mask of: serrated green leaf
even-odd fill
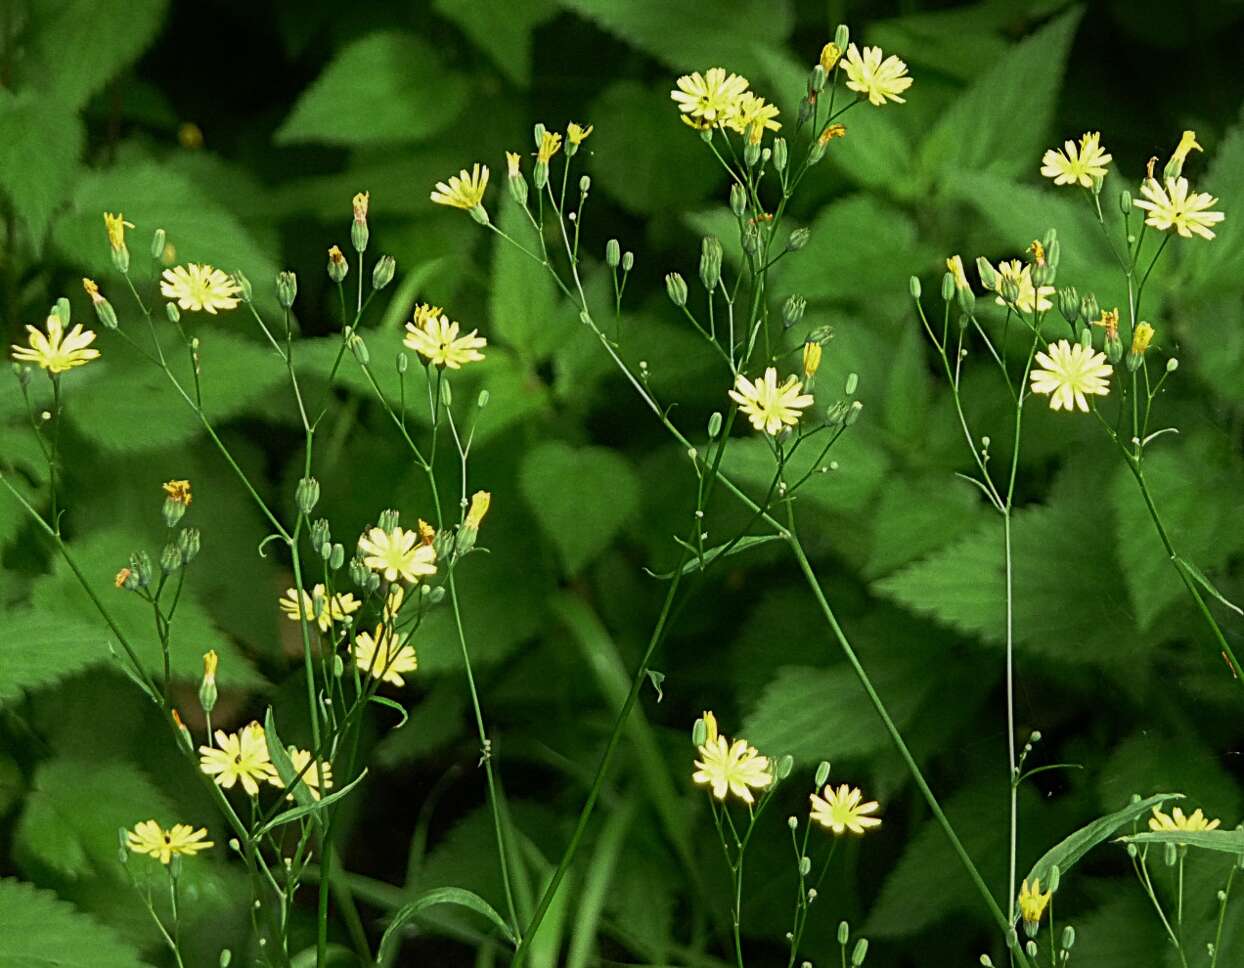
[[[1039,158],[1053,112],[1072,39],[1082,11],[1075,7],[1016,45],[983,74],[946,111],[921,145],[920,164],[927,173],[941,175],[966,171],[985,171],[1012,177],[1039,168]]]
[[[0,922],[5,929],[0,939],[0,964],[6,968],[33,968],[37,966],[54,965],[64,968],[141,968],[146,964],[137,951],[107,927],[52,894],[16,880],[0,878]]]
[[[36,248],[41,246],[53,213],[69,194],[85,138],[84,127],[72,110],[43,102],[29,95],[14,96],[0,89],[0,192],[27,227]]]
[[[1244,126],[1238,125],[1230,129],[1220,143],[1214,144],[1201,137],[1208,150],[1209,167],[1203,178],[1198,177],[1199,163],[1190,163],[1185,174],[1193,183],[1195,190],[1209,192],[1221,200],[1213,209],[1226,213],[1226,219],[1215,228],[1216,237],[1211,244],[1181,246],[1180,260],[1187,273],[1189,285],[1202,293],[1229,292],[1234,295],[1244,258]]]
[[[564,443],[549,440],[532,449],[523,460],[519,481],[521,490],[546,536],[557,550],[566,574],[575,575],[609,544],[637,508],[639,486],[633,469],[620,453],[601,447],[574,448]]]
[[[521,3],[514,3],[509,0],[474,0],[470,3],[462,3],[455,0],[436,0],[434,6],[438,13],[456,23],[477,47],[489,54],[499,69],[515,84],[526,87],[531,81],[533,30],[557,12],[556,0],[525,0]],[[504,29],[498,29],[498,23],[504,23]]]
[[[305,90],[274,138],[278,144],[317,143],[352,146],[401,144],[427,139],[451,124],[467,103],[469,85],[464,77],[451,69],[434,46],[412,33],[385,30],[364,37],[341,49],[313,84]]]

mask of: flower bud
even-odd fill
[[[1006,303],[1014,305],[1020,297],[1020,286],[1018,280],[1010,276],[1006,276],[1001,278],[999,290],[1000,294]]]
[[[710,236],[703,238],[699,272],[701,281],[705,288],[710,293],[714,291],[720,280],[723,252],[723,248],[719,239]]]
[[[810,873],[811,867],[811,862],[810,858],[806,856],[802,856],[799,860],[798,867],[800,875],[805,877]]]
[[[178,534],[177,545],[184,563],[189,564],[198,554],[200,550],[201,538],[199,528],[185,528]]]
[[[697,746],[702,746],[707,740],[708,730],[705,718],[701,717],[694,722],[692,733],[692,743]]]
[[[344,563],[345,557],[345,552],[342,544],[338,543],[332,545],[331,553],[328,560],[330,569],[335,572],[339,570]]]
[[[676,272],[665,275],[665,283],[668,296],[675,306],[685,307],[688,293],[687,286],[682,276]]]
[[[345,279],[349,269],[348,263],[338,246],[334,245],[328,251],[327,273],[332,281],[339,284]]]
[[[1075,931],[1074,927],[1070,925],[1066,925],[1063,930],[1061,940],[1061,948],[1064,950],[1069,950],[1074,946],[1075,940]]]
[[[802,295],[794,294],[787,298],[783,304],[782,311],[784,325],[788,328],[792,327],[803,319],[806,309],[806,300]]]
[[[165,307],[166,315],[170,322],[177,323],[180,319],[180,311],[177,305],[173,302],[166,302]]]
[[[849,44],[849,29],[846,24],[841,24],[837,26],[833,42],[840,50],[845,51]]]
[[[850,933],[848,921],[842,920],[837,928],[837,941],[840,946],[845,946],[849,941]]]
[[[831,768],[829,761],[822,760],[818,765],[814,777],[814,785],[819,789],[825,785],[828,779]]]
[[[861,938],[856,943],[851,958],[851,965],[855,968],[859,968],[865,961],[867,954],[869,942],[865,938]]]
[[[707,427],[707,435],[710,440],[716,439],[721,431],[723,420],[722,414],[718,411],[714,411],[710,416]]]
[[[204,671],[199,691],[199,702],[204,712],[210,716],[216,704],[218,697],[218,691],[216,681],[216,673],[218,662],[217,652],[210,650],[203,655]]]
[[[743,216],[747,208],[747,193],[743,186],[736,182],[731,186],[729,199],[731,211],[738,217]]]
[[[390,532],[397,528],[400,523],[400,512],[395,509],[384,509],[378,516],[377,526],[383,531]]]
[[[808,81],[808,91],[813,94],[821,92],[825,86],[827,78],[827,73],[824,67],[818,62],[811,70]]]
[[[396,260],[391,255],[381,255],[373,270],[372,283],[374,290],[383,290],[394,278],[396,267]]]
[[[134,579],[137,587],[148,587],[153,579],[153,568],[149,555],[144,550],[130,554],[129,561],[130,577]]]
[[[1119,199],[1119,207],[1122,214],[1126,215],[1131,212],[1133,205],[1133,198],[1129,190],[1124,189],[1120,194]]]
[[[160,561],[161,569],[164,574],[171,574],[175,572],[182,566],[183,562],[181,552],[175,543],[169,541],[162,550]]]
[[[799,822],[797,817],[793,816],[788,817],[788,826],[790,830],[794,831],[798,829]]]
[[[754,167],[760,159],[761,153],[760,141],[753,141],[749,139],[744,148],[744,159],[745,165],[749,168]]]
[[[804,344],[802,356],[802,367],[808,389],[812,387],[815,375],[821,363],[823,352],[821,344],[813,341],[809,341]]]
[[[357,557],[353,557],[349,564],[348,572],[351,582],[358,587],[363,588],[367,586],[370,571],[366,565]]]
[[[788,145],[784,138],[779,137],[774,139],[773,148],[773,160],[775,169],[779,172],[784,171],[788,163]]]
[[[1123,356],[1124,348],[1117,331],[1113,333],[1107,332],[1104,342],[1104,350],[1109,361],[1113,364],[1117,364]]]
[[[985,289],[993,291],[997,291],[998,283],[998,273],[990,262],[982,256],[977,258],[976,263],[978,274],[982,284]]]
[[[330,543],[331,539],[330,527],[328,522],[325,518],[320,518],[313,522],[310,527],[310,538],[312,546],[317,548]]]
[[[309,515],[318,502],[320,495],[320,485],[314,477],[303,477],[297,484],[295,497],[297,506],[303,515]]]
[[[634,265],[634,254],[629,250],[623,253],[621,266],[624,273],[629,273],[632,269]]]
[[[1172,357],[1167,360],[1166,367],[1166,371],[1169,373],[1174,373],[1177,369],[1179,365],[1179,362],[1177,358]]]
[[[276,274],[276,287],[279,303],[288,310],[294,304],[297,293],[297,278],[295,273],[291,271],[283,271]]]
[[[922,288],[920,280],[917,276],[913,275],[909,277],[909,290],[911,297],[915,300],[920,300],[922,293]]]
[[[348,341],[352,352],[361,366],[366,366],[369,364],[369,352],[363,338],[356,332],[351,332]]]
[[[606,264],[611,268],[616,268],[620,265],[621,255],[620,242],[615,238],[610,238],[606,245]]]
[[[369,239],[369,229],[367,220],[369,204],[369,192],[356,193],[352,200],[353,220],[351,227],[351,241],[356,252],[361,253],[366,250]]]
[[[1165,862],[1168,867],[1174,867],[1178,861],[1178,849],[1176,845],[1168,842],[1164,844],[1164,858]]]
[[[1080,305],[1080,296],[1074,285],[1058,289],[1057,296],[1057,304],[1059,312],[1068,323],[1074,327],[1079,317]]]
[[[1083,320],[1088,321],[1099,319],[1101,314],[1099,302],[1093,293],[1087,293],[1082,297],[1080,305],[1080,316]]]
[[[955,299],[957,291],[953,274],[946,272],[943,277],[941,287],[941,295],[943,300],[948,303]]]
[[[811,230],[806,227],[802,227],[796,229],[791,232],[787,242],[786,249],[790,252],[796,252],[807,246],[811,236]]]
[[[794,763],[793,756],[788,754],[781,757],[777,763],[775,773],[777,780],[783,780],[790,776]]]

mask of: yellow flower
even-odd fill
[[[208,832],[205,827],[198,830],[187,824],[176,824],[168,830],[164,829],[153,819],[138,823],[133,830],[125,832],[127,845],[132,852],[149,855],[167,866],[174,856],[192,856],[197,852],[214,846],[213,842],[205,840]]]
[[[1186,816],[1180,807],[1176,806],[1169,816],[1158,807],[1154,806],[1153,815],[1149,820],[1149,828],[1154,832],[1171,831],[1198,832],[1216,830],[1220,825],[1220,819],[1215,819],[1210,820],[1204,817],[1202,810],[1198,808],[1190,816]]]
[[[1078,145],[1070,139],[1065,141],[1063,150],[1049,149],[1045,152],[1040,173],[1054,180],[1055,185],[1077,184],[1085,188],[1092,188],[1095,179],[1105,178],[1112,156],[1100,146],[1100,132],[1086,132],[1081,137]]]
[[[957,290],[965,290],[971,288],[966,277],[964,266],[960,256],[957,254],[946,260],[947,269],[953,276]]]
[[[547,131],[543,133],[537,153],[537,164],[547,165],[553,156],[561,149],[562,137],[560,133]]]
[[[834,42],[829,42],[824,45],[820,54],[819,60],[819,64],[827,74],[836,66],[842,55],[841,49]]]
[[[422,543],[426,545],[432,545],[435,540],[436,534],[436,530],[427,522],[420,517],[417,521],[417,529]]]
[[[821,344],[814,341],[809,341],[804,344],[802,356],[802,365],[805,378],[811,379],[816,373],[821,363],[823,352]]]
[[[472,496],[470,507],[465,519],[464,526],[469,529],[478,530],[490,506],[491,499],[490,492],[480,490]]]
[[[367,567],[382,574],[386,581],[392,582],[401,579],[411,583],[417,582],[420,577],[433,575],[436,571],[436,554],[432,546],[421,542],[418,533],[397,527],[388,532],[374,526],[359,540],[358,549]]]
[[[1091,322],[1092,326],[1103,328],[1105,331],[1107,339],[1115,339],[1118,335],[1119,315],[1117,307],[1114,309],[1102,309],[1100,319]]]
[[[223,730],[217,730],[215,736],[217,747],[199,746],[201,771],[212,776],[217,784],[225,789],[231,789],[239,780],[243,788],[250,796],[258,796],[259,783],[270,781],[276,771],[270,760],[263,727],[253,721],[238,732],[226,734]]]
[[[1131,350],[1132,354],[1142,355],[1146,352],[1151,342],[1154,333],[1154,329],[1152,325],[1142,321],[1134,328]]]
[[[872,105],[881,106],[890,101],[905,104],[905,99],[899,96],[912,85],[912,78],[907,75],[907,64],[893,54],[883,60],[883,53],[880,47],[865,47],[861,53],[853,42],[847,48],[845,68],[848,79],[846,83],[847,88],[866,95]]]
[[[132,572],[128,567],[122,567],[116,574],[114,578],[114,586],[118,589],[123,588],[131,576]]]
[[[430,197],[434,203],[470,210],[480,206],[488,183],[489,171],[487,166],[476,163],[470,174],[464,169],[456,176],[450,176],[448,183],[438,182]]]
[[[1003,280],[1009,279],[1018,286],[1018,295],[1014,303],[1020,311],[1028,313],[1049,311],[1054,305],[1049,298],[1055,293],[1055,286],[1042,285],[1039,290],[1033,284],[1031,273],[1031,266],[1016,260],[1005,260],[997,265],[998,278],[996,291],[1001,293]],[[1006,301],[1000,294],[996,300],[998,305],[1007,305]]]
[[[1035,934],[1036,929],[1052,897],[1052,891],[1041,892],[1040,879],[1035,879],[1031,886],[1025,878],[1022,882],[1019,898],[1019,906],[1026,930],[1031,936]]]
[[[370,195],[369,191],[356,193],[352,200],[352,206],[354,221],[361,223],[366,223],[368,212]]]
[[[173,480],[164,483],[162,487],[168,498],[186,507],[190,506],[192,502],[192,492],[191,483],[187,480]]]
[[[520,165],[521,157],[518,153],[506,151],[505,153],[507,162],[507,176],[510,178],[518,178],[521,174]]]
[[[397,686],[403,686],[405,681],[401,674],[413,672],[417,669],[417,658],[414,648],[393,632],[382,625],[377,625],[374,636],[364,631],[356,637],[353,653],[356,665],[361,671]]]
[[[97,283],[89,278],[83,278],[82,282],[84,290],[94,305],[98,305],[106,301],[99,291]]]
[[[161,293],[165,298],[176,300],[182,310],[203,311],[214,314],[219,310],[231,310],[238,305],[241,290],[232,278],[222,271],[209,265],[190,263],[165,270],[162,274]]]
[[[711,712],[705,712],[703,717],[707,730],[705,742],[698,747],[699,759],[695,760],[696,771],[692,775],[693,782],[700,785],[709,784],[717,800],[723,800],[731,793],[748,804],[755,803],[752,789],[766,789],[772,782],[769,760],[743,739],[737,739],[732,743],[725,737],[718,734],[715,719]]]
[[[318,801],[321,795],[320,781],[322,778],[324,790],[330,790],[333,785],[331,764],[325,762],[311,763],[312,755],[309,751],[290,746],[286,748],[296,777],[301,772],[300,782],[306,785],[313,799]],[[283,789],[285,785],[278,775],[274,774],[269,781],[271,785]],[[296,798],[292,792],[285,798],[292,801]]]
[[[428,304],[418,304],[414,307],[413,314],[414,323],[421,328],[425,328],[431,322],[439,318],[443,311],[441,307]]]
[[[572,144],[576,146],[580,145],[593,131],[593,125],[587,125],[585,128],[576,123],[572,122],[568,124],[566,135],[567,140]]]
[[[1148,225],[1162,231],[1174,228],[1181,237],[1190,238],[1195,234],[1206,239],[1212,239],[1216,236],[1209,226],[1221,222],[1225,217],[1224,213],[1209,210],[1219,199],[1207,193],[1190,192],[1188,180],[1182,177],[1166,179],[1165,189],[1156,179],[1148,178],[1141,184],[1141,193],[1145,198],[1133,202],[1136,206],[1150,212],[1144,221]]]
[[[126,221],[121,213],[116,214],[104,213],[103,217],[105,222],[106,232],[109,243],[113,250],[119,252],[125,250],[125,228],[135,228],[133,223]]]
[[[801,409],[811,406],[814,402],[813,396],[799,393],[803,385],[793,374],[779,387],[776,369],[769,366],[762,378],[752,382],[742,374],[737,375],[735,387],[729,391],[729,397],[739,404],[741,411],[747,415],[753,427],[775,436],[788,426],[793,426],[799,422]]]
[[[215,683],[216,672],[218,667],[219,658],[217,654],[214,650],[209,650],[203,657],[204,668],[203,681],[206,682]]]
[[[1191,150],[1204,151],[1196,139],[1196,133],[1192,130],[1185,130],[1182,135],[1180,141],[1168,162],[1164,170],[1165,177],[1172,178],[1178,177],[1182,172],[1183,164]]]
[[[861,835],[867,829],[879,826],[882,822],[880,818],[868,816],[878,810],[879,804],[875,801],[861,803],[862,792],[843,783],[836,790],[828,785],[824,788],[824,798],[815,793],[810,794],[810,818],[840,836],[847,830]]]
[[[697,72],[677,78],[675,90],[671,91],[671,97],[677,104],[684,121],[694,127],[703,128],[713,127],[725,122],[736,110],[739,100],[748,88],[747,78],[732,73],[728,75],[722,67],[710,68],[704,76]]]
[[[1049,345],[1046,352],[1037,352],[1035,358],[1043,369],[1033,368],[1030,374],[1032,393],[1051,395],[1050,408],[1055,410],[1079,408],[1083,412],[1090,411],[1085,395],[1106,395],[1109,391],[1109,379],[1113,369],[1106,361],[1105,355],[1079,343],[1072,344],[1064,339]]]
[[[750,92],[743,92],[726,118],[727,125],[737,132],[746,134],[761,133],[765,130],[778,131],[782,125],[775,120],[780,112],[776,106],[768,103],[762,98]]]
[[[467,363],[483,360],[484,356],[479,350],[487,345],[486,339],[477,335],[478,329],[459,337],[459,323],[450,321],[446,315],[428,318],[422,325],[415,323],[406,323],[407,334],[404,339],[404,345],[426,357],[431,363],[456,369]]]
[[[95,340],[95,332],[85,329],[78,323],[66,334],[59,315],[53,314],[47,317],[46,333],[30,325],[26,326],[29,346],[12,345],[12,356],[15,361],[33,363],[52,374],[58,374],[83,365],[101,356],[99,350],[89,346]]]
[[[832,140],[846,136],[847,130],[845,125],[841,123],[836,122],[826,126],[817,139],[818,144],[822,147],[827,146]]]
[[[350,615],[359,609],[362,603],[350,593],[339,593],[332,596],[330,601],[323,583],[316,583],[309,595],[304,589],[299,595],[299,589],[289,588],[279,603],[281,609],[291,621],[301,621],[304,615],[308,621],[314,621],[322,633],[328,633],[334,623],[348,623]],[[319,601],[319,610],[315,609],[315,601]]]

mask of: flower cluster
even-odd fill
[[[683,122],[698,130],[726,128],[747,136],[754,142],[759,142],[764,130],[777,131],[782,126],[777,120],[779,109],[749,90],[749,81],[741,75],[726,72],[725,68],[713,67],[702,74],[698,71],[679,77],[670,97],[676,102]]]
[[[261,782],[282,789],[285,785],[271,759],[264,728],[257,722],[251,722],[239,731],[230,733],[220,730],[215,731],[216,746],[199,746],[200,769],[224,789],[231,789],[239,783],[249,796],[258,797]],[[299,782],[305,785],[313,799],[320,799],[321,787],[325,790],[332,788],[332,772],[330,763],[313,760],[312,752],[291,746],[286,751],[296,775],[301,774]]]

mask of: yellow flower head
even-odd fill
[[[126,842],[129,849],[135,853],[148,855],[159,860],[163,864],[168,865],[174,856],[192,856],[197,852],[214,846],[213,842],[206,840],[207,828],[196,830],[189,824],[177,824],[166,831],[153,819],[138,823],[133,830],[126,832]]]
[[[1158,807],[1154,806],[1153,815],[1149,820],[1149,828],[1154,832],[1173,831],[1197,832],[1216,830],[1220,825],[1220,819],[1215,819],[1210,820],[1204,817],[1202,810],[1199,808],[1190,815],[1185,815],[1181,808],[1176,805],[1169,816]]]
[[[240,781],[243,788],[250,796],[258,796],[260,782],[269,782],[277,772],[270,759],[263,727],[253,721],[238,732],[226,734],[222,729],[215,732],[217,747],[199,746],[201,771],[214,777],[215,782],[224,789],[230,789]]]
[[[1149,211],[1145,224],[1162,231],[1173,228],[1181,237],[1190,238],[1195,234],[1206,239],[1213,239],[1215,235],[1210,226],[1221,222],[1225,217],[1224,213],[1210,210],[1219,199],[1207,193],[1190,192],[1188,180],[1182,177],[1166,179],[1165,187],[1152,178],[1147,178],[1141,185],[1142,199],[1134,202],[1135,206]]]
[[[129,579],[132,573],[128,567],[122,567],[116,574],[114,578],[114,586],[119,589],[124,587],[126,583]]]
[[[867,829],[879,826],[882,822],[880,818],[869,816],[877,810],[879,805],[876,801],[862,802],[862,792],[843,783],[836,789],[827,785],[824,789],[824,798],[813,792],[810,796],[810,818],[840,836],[846,831],[862,835]]]
[[[210,650],[203,655],[204,670],[203,677],[204,682],[209,682],[214,683],[219,659],[217,654],[214,650]]]
[[[1106,361],[1106,356],[1078,342],[1072,344],[1064,339],[1049,345],[1046,352],[1036,352],[1035,359],[1041,368],[1034,367],[1030,373],[1032,393],[1051,395],[1050,408],[1054,410],[1071,410],[1077,407],[1084,413],[1090,411],[1085,395],[1106,395],[1109,391],[1109,379],[1113,369]]]
[[[412,583],[436,573],[436,553],[432,546],[420,541],[418,532],[397,527],[390,531],[385,531],[378,527],[373,527],[358,541],[358,551],[363,557],[363,563],[372,570],[381,573],[385,580],[392,582],[399,579]]]
[[[810,379],[814,377],[821,363],[823,352],[821,343],[813,341],[809,341],[804,344],[802,356],[802,365],[805,378]]]
[[[578,146],[592,133],[594,126],[589,124],[585,128],[576,123],[572,122],[568,124],[566,135],[567,140],[573,145]]]
[[[699,759],[695,760],[696,770],[691,778],[697,785],[711,785],[712,795],[723,801],[729,793],[749,804],[755,803],[752,789],[763,790],[773,782],[769,760],[743,739],[732,742],[718,733],[713,713],[707,712],[703,716],[707,731],[705,742],[698,747]]]
[[[300,621],[305,617],[307,621],[314,621],[322,633],[329,633],[334,623],[341,624],[348,623],[352,614],[360,608],[362,603],[349,593],[339,593],[332,596],[330,601],[325,586],[321,583],[316,583],[309,595],[304,589],[299,596],[299,589],[289,588],[279,603],[281,609],[291,621]],[[315,602],[320,604],[317,612]]]
[[[1108,310],[1103,308],[1100,319],[1091,322],[1092,326],[1103,328],[1105,331],[1107,339],[1114,339],[1118,337],[1119,317],[1119,313],[1117,308]]]
[[[1045,249],[1043,243],[1039,240],[1032,240],[1027,251],[1031,256],[1031,263],[1038,266],[1044,266],[1046,263]]]
[[[543,134],[537,153],[537,163],[547,165],[553,156],[561,149],[562,134],[545,130]]]
[[[1203,151],[1196,139],[1196,133],[1192,130],[1185,130],[1164,171],[1164,175],[1169,178],[1178,177],[1182,172],[1183,165],[1188,155],[1192,150]]]
[[[775,436],[787,427],[797,424],[801,415],[800,411],[814,404],[813,395],[801,394],[802,384],[793,374],[779,387],[776,368],[768,367],[763,377],[754,382],[749,380],[742,374],[737,375],[735,387],[729,391],[730,398],[739,404],[740,409],[748,418],[753,427]]]
[[[476,162],[470,174],[464,169],[456,176],[449,177],[448,182],[438,182],[430,197],[434,203],[467,210],[471,210],[481,205],[489,177],[489,168]]]
[[[464,526],[469,529],[478,530],[490,507],[491,499],[490,491],[476,491],[472,497],[470,507],[464,522]]]
[[[1152,325],[1142,321],[1134,328],[1131,349],[1132,354],[1142,355],[1146,352],[1150,344],[1155,331]]]
[[[842,49],[832,42],[824,44],[819,57],[819,64],[827,74],[837,65],[842,55]]]
[[[192,502],[192,490],[190,480],[173,480],[164,483],[162,487],[168,499],[176,502],[186,507],[190,506]]]
[[[845,137],[847,133],[846,125],[836,122],[826,126],[817,139],[819,145],[822,147],[828,145],[833,139]]]
[[[1019,908],[1026,930],[1030,935],[1034,933],[1052,897],[1052,891],[1041,892],[1040,879],[1035,879],[1031,885],[1025,878],[1022,882],[1019,897]]]
[[[359,670],[373,677],[400,687],[404,685],[403,673],[411,673],[417,670],[417,658],[414,648],[394,632],[382,625],[377,625],[374,635],[364,631],[356,637],[353,655]]]
[[[1065,141],[1063,150],[1049,149],[1044,154],[1040,173],[1054,180],[1055,185],[1077,184],[1085,188],[1092,188],[1095,179],[1105,178],[1112,156],[1100,146],[1100,132],[1086,132],[1081,137],[1078,145],[1071,140]]]
[[[780,109],[749,91],[741,94],[726,117],[726,122],[729,127],[737,132],[747,134],[758,144],[764,130],[778,131],[782,125],[776,120]]]
[[[1049,310],[1054,306],[1049,297],[1055,293],[1055,286],[1043,285],[1038,289],[1032,281],[1031,266],[1016,259],[999,263],[997,267],[998,278],[996,289],[1001,294],[1004,280],[1012,280],[1018,288],[1018,296],[1015,301],[1015,306],[1023,313],[1044,312]],[[1007,306],[1006,300],[1000,295],[995,299],[998,305]]]
[[[486,339],[477,335],[478,330],[459,336],[459,323],[450,321],[446,315],[427,317],[421,325],[416,312],[416,322],[406,324],[407,333],[403,344],[425,357],[433,364],[456,369],[467,363],[483,360],[485,356],[479,351],[488,344]]]
[[[677,78],[675,90],[671,91],[671,97],[677,104],[684,121],[694,127],[705,128],[717,126],[723,123],[736,111],[739,100],[748,88],[747,78],[732,73],[728,75],[722,67],[710,68],[704,76],[697,72]]]
[[[133,223],[126,221],[121,213],[113,214],[105,212],[103,216],[105,223],[106,232],[109,243],[113,250],[119,252],[125,250],[125,228],[135,228]]]
[[[165,298],[176,301],[181,310],[204,311],[214,314],[219,310],[231,310],[237,306],[240,298],[240,288],[232,278],[222,271],[209,265],[188,264],[164,270],[162,274],[161,293]]]
[[[99,290],[97,283],[89,278],[82,278],[83,289],[94,305],[99,305],[105,301]]]
[[[89,345],[95,340],[95,332],[85,329],[78,323],[66,334],[60,317],[54,313],[46,318],[46,333],[33,326],[26,326],[29,346],[11,345],[12,358],[19,362],[33,363],[52,374],[58,374],[83,365],[101,356],[99,351]]]
[[[506,151],[507,171],[508,178],[515,178],[520,177],[521,173],[520,167],[521,157],[518,153]]]
[[[306,786],[313,800],[319,800],[321,796],[320,782],[322,779],[324,790],[330,790],[333,785],[331,764],[323,761],[312,763],[312,755],[310,751],[290,746],[286,748],[295,775],[301,774],[299,782]],[[278,775],[274,774],[269,780],[270,784],[282,790],[285,785]],[[291,791],[285,798],[290,801],[296,799]]]
[[[961,257],[957,254],[946,260],[947,270],[952,274],[955,284],[957,290],[965,290],[970,288]]]
[[[848,78],[846,87],[863,95],[875,106],[883,106],[889,101],[905,104],[905,99],[899,96],[911,86],[912,78],[907,75],[907,64],[895,55],[884,58],[880,47],[865,47],[862,52],[852,43],[847,47],[845,69]]]
[[[356,193],[352,200],[352,206],[354,221],[361,223],[366,223],[368,214],[370,194],[369,191]]]
[[[715,743],[718,736],[718,726],[714,712],[706,710],[703,713],[701,718],[705,726],[706,735],[705,744]]]
[[[415,325],[422,328],[426,328],[429,323],[437,319],[443,312],[442,307],[422,303],[415,306],[413,312],[413,317]]]

